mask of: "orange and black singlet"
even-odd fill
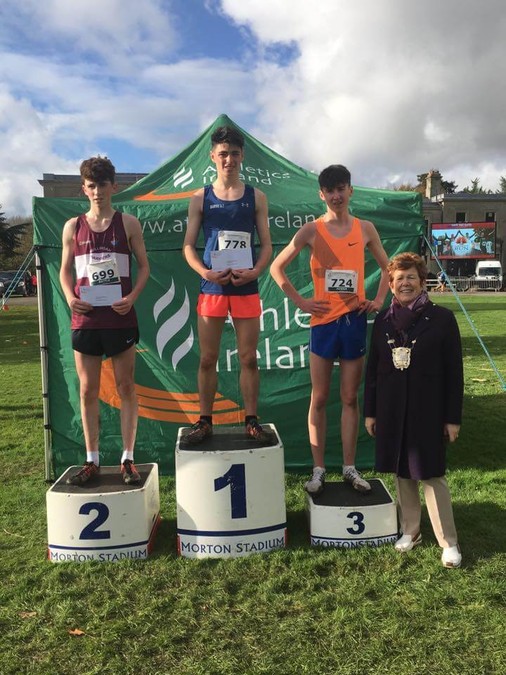
[[[352,227],[348,234],[340,238],[331,235],[322,216],[315,223],[316,229],[310,264],[314,288],[314,299],[330,301],[330,309],[323,317],[312,316],[310,322],[311,326],[329,323],[345,314],[358,309],[360,303],[365,299],[364,282],[364,267],[365,263],[364,246],[361,224],[359,218],[353,218]]]

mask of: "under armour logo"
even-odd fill
[[[249,206],[249,203],[245,202],[247,203],[241,202],[241,207],[246,208],[250,207]]]

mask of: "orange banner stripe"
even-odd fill
[[[170,194],[157,194],[153,191],[144,195],[135,196],[133,199],[136,201],[161,201],[172,200],[185,199],[190,197],[198,190],[196,189],[190,191]]]
[[[148,397],[142,396],[138,396],[138,403],[146,408],[164,410],[181,411],[186,413],[199,412],[200,408],[199,401],[193,402],[186,402],[180,405],[179,405],[177,401],[172,401]],[[216,400],[213,406],[213,411],[221,411],[237,409],[239,406],[231,400]]]

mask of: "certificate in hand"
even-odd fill
[[[101,284],[103,285],[89,286],[80,286],[80,299],[96,307],[103,306],[110,306],[115,302],[119,301],[122,297],[121,284]]]
[[[222,271],[228,269],[250,269],[253,267],[252,252],[251,248],[239,248],[235,249],[226,249],[214,251],[211,251],[211,266],[213,271]]]

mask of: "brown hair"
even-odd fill
[[[219,144],[227,144],[238,147],[242,149],[244,148],[244,137],[237,129],[227,126],[221,126],[214,131],[211,137],[211,143],[213,148]]]
[[[115,168],[111,161],[106,157],[96,156],[83,161],[80,166],[80,174],[83,185],[86,179],[100,184],[109,181],[114,185],[115,179]]]
[[[398,270],[406,270],[414,267],[416,270],[422,283],[427,279],[428,273],[426,264],[422,257],[412,252],[405,252],[397,255],[391,259],[387,267],[389,275],[389,281],[392,282],[394,272]]]

